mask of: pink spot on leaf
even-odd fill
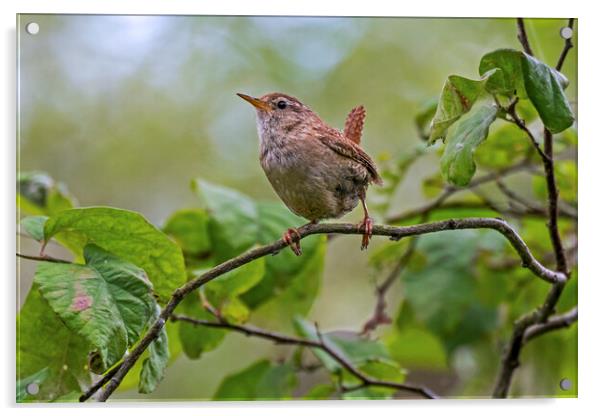
[[[92,301],[91,297],[85,294],[78,294],[74,299],[70,309],[74,310],[76,312],[80,312],[90,307],[92,303]]]

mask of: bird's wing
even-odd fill
[[[371,181],[379,185],[382,185],[382,180],[373,161],[367,153],[361,149],[361,147],[354,142],[344,137],[339,132],[339,135],[319,135],[318,140],[333,151],[342,156],[348,158],[357,162],[364,166],[369,172],[371,177]]]
[[[365,108],[360,105],[360,106],[353,108],[347,116],[344,129],[344,133],[345,137],[357,144],[360,144],[364,121],[366,114]]]

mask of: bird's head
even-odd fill
[[[257,114],[258,128],[261,137],[267,132],[281,133],[282,132],[289,132],[297,126],[310,121],[317,117],[311,109],[294,97],[281,93],[276,92],[270,93],[258,98],[239,93],[237,95],[251,104],[255,107]]]

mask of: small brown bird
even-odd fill
[[[343,132],[329,126],[322,121],[317,114],[294,97],[281,93],[270,93],[258,99],[244,94],[236,94],[256,107],[258,132],[260,139],[260,163],[274,190],[291,211],[313,223],[323,219],[338,218],[354,209],[361,200],[364,211],[364,219],[357,227],[364,232],[361,249],[366,249],[370,241],[373,225],[365,201],[367,188],[370,183],[383,184],[372,158],[359,146],[366,112],[362,106],[354,108],[348,115]],[[284,234],[283,239],[297,255],[301,255],[300,236],[296,228],[289,228]]]

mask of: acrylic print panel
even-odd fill
[[[577,393],[577,129],[577,22],[571,19],[484,19],[55,15],[18,16],[18,236],[17,401],[278,400],[575,397]]]

